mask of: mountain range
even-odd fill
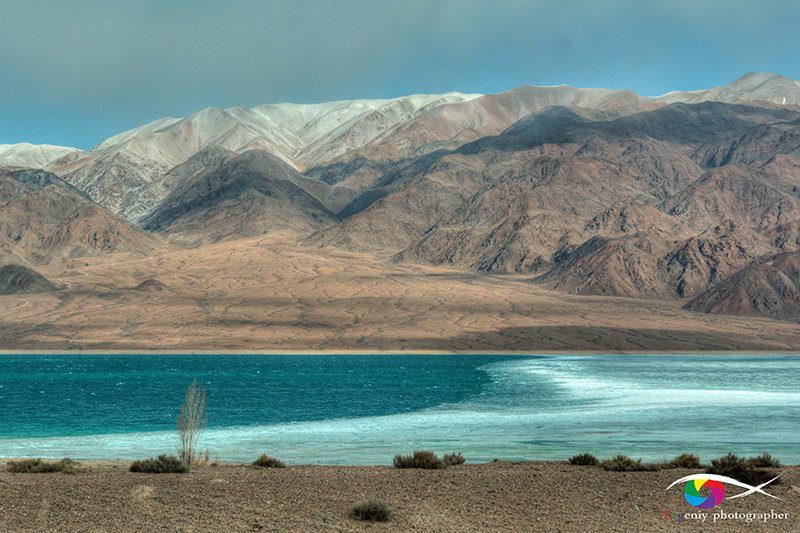
[[[0,145],[0,260],[33,267],[64,258],[125,252],[144,257],[161,251],[199,247],[276,232],[291,232],[310,250],[332,247],[375,256],[391,263],[433,265],[486,275],[514,275],[528,284],[565,293],[674,301],[692,312],[755,315],[781,319],[800,318],[796,254],[800,253],[800,83],[780,75],[750,73],[723,87],[647,97],[625,90],[527,86],[492,95],[465,94],[415,95],[388,100],[357,100],[304,105],[282,104],[203,110],[184,118],[164,118],[114,136],[89,150],[50,146]]]

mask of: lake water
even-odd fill
[[[620,453],[655,461],[691,451],[705,460],[730,452],[746,455],[768,452],[787,463],[800,464],[800,356],[731,356],[605,355],[601,356],[365,355],[4,355],[0,357],[0,457],[71,457],[77,459],[131,459],[178,451],[175,421],[185,390],[195,377],[207,387],[209,424],[199,446],[221,460],[251,461],[264,452],[290,463],[349,464],[390,464],[394,454],[424,448],[440,453],[462,452],[468,461],[562,459],[587,451],[602,458]]]

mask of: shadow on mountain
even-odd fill
[[[433,338],[407,340],[405,346],[411,349],[422,349],[435,347],[453,350],[506,350],[540,352],[545,351],[602,352],[694,352],[740,350],[767,351],[781,348],[777,343],[759,342],[743,335],[726,335],[696,330],[667,330],[655,328],[627,328],[580,326],[545,326],[541,327],[514,327],[468,334],[447,339]]]

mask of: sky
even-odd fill
[[[653,96],[671,91],[708,88],[728,83],[748,72],[770,72],[800,80],[800,2],[771,0],[658,0],[559,0],[393,0],[305,0],[217,1],[203,0],[73,1],[0,0],[0,144],[22,142],[74,146],[86,150],[115,134],[162,117],[187,115],[206,107],[252,106],[282,102],[307,103],[356,98],[390,98],[409,94],[446,92],[497,93],[527,84],[626,89]]]

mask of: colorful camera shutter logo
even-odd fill
[[[695,479],[685,485],[684,492],[685,498],[689,504],[700,509],[710,509],[720,504],[725,497],[725,490],[724,486],[721,482],[707,479]],[[701,488],[706,488],[710,490],[710,495],[706,497],[699,494]]]

